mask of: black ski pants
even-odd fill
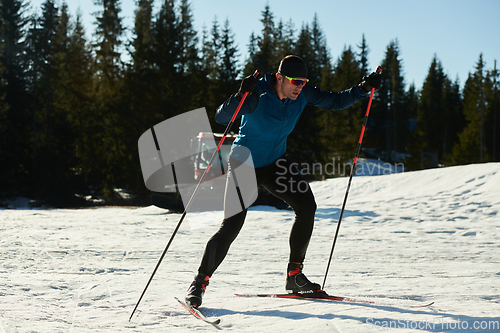
[[[284,155],[272,164],[267,166],[255,169],[256,177],[258,186],[262,185],[272,194],[289,204],[295,213],[295,219],[291,230],[289,242],[290,248],[290,261],[302,263],[304,259],[313,229],[315,212],[317,206],[309,184],[294,164]],[[219,229],[211,238],[208,242],[199,269],[200,274],[211,276],[222,262],[226,255],[232,242],[235,240],[243,225],[247,214],[247,208],[239,213],[228,218],[224,219]],[[228,177],[232,177],[231,168],[229,165]],[[275,223],[275,221],[269,221],[266,223]]]

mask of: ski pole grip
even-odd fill
[[[370,106],[371,106],[371,104],[374,92],[375,92],[375,88],[373,87],[372,86],[371,93],[371,94],[368,107],[366,115],[368,115]],[[376,74],[380,74],[382,72],[382,68],[379,66],[377,66],[376,73]]]

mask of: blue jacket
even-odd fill
[[[283,102],[277,96],[273,88],[273,84],[276,79],[274,73],[269,73],[259,80],[255,93],[248,95],[238,114],[241,119],[239,133],[233,144],[232,156],[238,158],[237,153],[234,146],[243,146],[249,148],[255,168],[262,167],[271,164],[286,153],[287,138],[294,128],[306,105],[312,105],[329,110],[342,110],[362,100],[364,96],[360,93],[357,85],[347,90],[337,93],[322,90],[308,83],[304,87],[296,100],[287,99]],[[229,123],[239,103],[236,99],[234,94],[217,109],[215,120],[222,125]]]

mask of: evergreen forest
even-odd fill
[[[339,91],[352,87],[379,65],[383,68],[382,87],[375,93],[361,155],[393,163],[404,163],[406,171],[500,160],[500,110],[499,74],[496,63],[487,65],[480,53],[464,85],[447,76],[437,54],[425,70],[427,75],[422,87],[406,84],[402,59],[397,37],[389,41],[382,64],[371,64],[369,42],[363,34],[354,45],[331,53],[317,17],[299,27],[293,21],[277,20],[268,4],[262,9],[259,27],[249,37],[244,50],[237,47],[229,20],[220,23],[215,17],[209,26],[198,32],[194,28],[189,0],[163,0],[160,8],[155,8],[152,0],[137,0],[133,27],[124,27],[119,0],[95,0],[101,10],[96,14],[92,37],[89,41],[80,15],[71,16],[66,3],[46,0],[36,14],[31,14],[29,0],[0,0],[0,197],[25,196],[58,207],[83,206],[89,197],[102,197],[107,204],[124,204],[117,189],[126,189],[137,195],[134,204],[147,204],[150,192],[145,188],[140,167],[137,144],[142,133],[163,120],[200,107],[206,107],[213,131],[222,133],[225,127],[214,122],[216,108],[238,89],[241,79],[258,69],[260,73],[275,72],[281,58],[288,54],[301,56],[308,65],[310,82],[324,90]],[[288,141],[288,151],[292,160],[301,163],[348,163],[354,156],[368,100],[342,111],[331,112],[308,106]],[[312,179],[320,179],[318,175],[307,175]]]

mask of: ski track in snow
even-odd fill
[[[232,246],[226,259],[212,278],[201,308],[205,315],[219,317],[222,321],[218,328],[194,319],[172,297],[183,297],[196,271],[207,241],[219,226],[213,225],[191,230],[188,221],[182,226],[131,322],[128,319],[180,216],[152,206],[138,209],[119,208],[34,210],[22,209],[0,210],[0,332],[187,332],[191,331],[272,332],[304,331],[317,332],[499,332],[500,318],[500,253],[499,249],[500,163],[489,163],[380,176],[354,177],[325,289],[331,294],[376,301],[374,305],[318,302],[298,300],[237,298],[233,293],[261,293],[284,292],[285,273],[288,256],[288,238],[294,212],[260,206],[251,208],[242,231]],[[347,177],[312,183],[318,205],[314,233],[303,270],[311,280],[322,283],[347,183]],[[219,213],[192,214],[188,219],[218,220]],[[428,308],[410,308],[417,302],[436,302]]]

